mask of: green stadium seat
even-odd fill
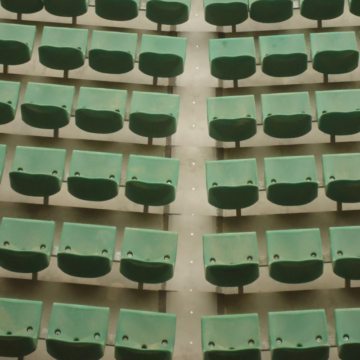
[[[47,197],[55,194],[61,190],[62,183],[65,165],[66,150],[62,149],[18,146],[16,148],[15,155],[9,175],[11,188],[22,195],[32,196]]]
[[[115,132],[123,128],[125,118],[125,114],[127,97],[127,91],[123,90],[85,87],[81,87],[75,114],[75,123],[82,130],[93,133],[106,134]]]
[[[57,255],[57,263],[59,268],[67,274],[78,277],[91,278],[99,277],[108,274],[111,270],[115,247],[116,237],[116,228],[111,226],[91,225],[65,222],[62,229],[59,249]]]
[[[71,157],[69,177],[67,178],[68,190],[72,195],[82,200],[95,201],[104,201],[109,200],[117,196],[120,184],[122,165],[122,155],[116,153],[98,152],[74,150]]]
[[[139,67],[140,71],[153,77],[176,77],[184,72],[185,61],[186,55],[187,39],[183,37],[164,36],[144,34],[142,38],[139,59]]]
[[[127,172],[125,194],[127,198],[136,203],[148,206],[160,206],[167,205],[175,200],[179,173],[179,160],[167,158],[135,155],[130,155],[129,159]]]
[[[87,13],[89,0],[60,0],[62,1],[54,0],[43,0],[46,11],[56,16],[67,17],[77,17]]]
[[[318,184],[315,157],[313,156],[292,156],[290,157],[281,157],[265,158],[265,182],[268,200],[278,205],[291,206],[304,205],[314,200],[318,195]]]
[[[351,154],[338,154],[324,155],[322,156],[323,166],[323,172],[326,196],[337,202],[344,203],[353,203],[360,202],[360,153],[355,153]]]
[[[158,24],[173,25],[178,25],[184,23],[189,20],[189,16],[191,5],[191,0],[149,0],[146,4],[146,17],[150,20]]]
[[[345,0],[300,0],[300,12],[303,17],[314,20],[328,20],[333,19],[342,15],[344,11],[344,6]]]
[[[269,335],[270,347],[272,355],[272,360],[282,360],[287,359],[298,360],[302,359],[311,360],[325,360],[329,358],[329,349],[327,323],[326,314],[324,310],[305,310],[301,311],[269,312]]]
[[[258,314],[235,314],[233,315],[228,315],[206,316],[202,317],[201,321],[202,339],[202,349],[205,360],[219,360],[232,359],[261,360],[261,349],[260,326]]]
[[[354,89],[352,90],[341,90],[319,91],[315,91],[318,125],[320,130],[329,135],[349,135],[358,133],[360,130],[360,89]]]
[[[88,39],[88,30],[84,29],[57,27],[49,27],[45,26],[43,32],[41,43],[39,47],[39,60],[41,64],[52,69],[68,71],[78,68],[84,65]]]
[[[50,355],[58,360],[65,360],[69,359],[76,360],[84,359],[97,360],[103,357],[107,338],[109,318],[109,308],[66,304],[54,303],[52,309],[48,326],[48,333],[46,341],[46,345],[47,351]]]
[[[350,72],[354,70],[358,67],[359,59],[359,54],[355,32],[344,32],[337,32],[315,33],[310,34],[313,68],[317,71],[324,74],[341,74]]]
[[[28,25],[24,25],[5,23],[0,23],[0,64],[5,65],[18,65],[26,63],[31,59],[35,38],[36,30],[36,26]]]
[[[203,257],[205,269],[205,276],[207,281],[216,286],[223,287],[241,287],[249,284],[255,281],[259,276],[259,258],[257,238],[255,231],[245,233],[228,233],[208,234],[203,236]]]
[[[330,233],[331,252],[332,258],[333,270],[335,274],[345,279],[352,280],[360,280],[360,230],[360,226],[348,226],[346,227],[330,227],[329,231]]]
[[[336,329],[336,335],[339,357],[343,360],[356,360],[360,358],[360,331],[359,327],[360,319],[360,308],[349,308],[345,309],[335,309],[334,313],[335,317]]]
[[[258,22],[265,23],[275,23],[284,21],[290,19],[293,15],[293,0],[249,0],[250,10],[250,18]]]
[[[268,135],[277,138],[294,138],[302,136],[311,131],[312,125],[312,111],[308,92],[297,92],[295,93],[288,93],[266,94],[261,96],[264,132]]]
[[[28,14],[37,12],[43,9],[43,0],[0,0],[1,6],[8,11],[15,13],[24,14]]]
[[[137,17],[139,12],[140,0],[95,0],[95,11],[97,15],[107,20],[124,21],[133,19]]]
[[[178,235],[174,232],[156,230],[125,228],[124,238],[123,239],[121,253],[120,271],[126,278],[139,283],[163,283],[169,280],[173,277],[177,251],[177,245]]]
[[[99,72],[113,74],[121,74],[129,72],[134,68],[135,56],[137,45],[137,34],[133,33],[128,33],[104,31],[98,31],[94,30],[92,34],[91,47],[89,53],[89,66],[93,69]]]
[[[290,284],[296,284],[309,282],[319,278],[323,272],[322,238],[319,229],[293,229],[291,230],[267,231],[266,233],[269,264],[269,269],[270,277],[280,282]]]
[[[285,34],[287,35],[259,36],[259,41],[261,57],[262,71],[269,76],[278,77],[287,77],[296,76],[306,71],[308,64],[306,44],[304,34]]]
[[[21,108],[22,120],[28,125],[36,128],[49,129],[59,129],[69,124],[70,120],[74,96],[75,96],[75,87],[71,86],[51,84],[35,83],[30,82],[27,86],[24,99]]]
[[[35,273],[43,270],[49,266],[55,230],[55,223],[52,221],[44,221],[25,219],[11,218],[3,217],[0,229],[0,266],[10,271],[22,273]]]
[[[134,91],[132,94],[131,105],[129,119],[129,127],[131,131],[138,135],[150,138],[157,138],[168,137],[176,133],[179,114],[180,102],[180,96],[175,94],[155,93]]]
[[[20,82],[4,81],[0,81],[0,124],[5,124],[10,122],[14,120],[15,118],[18,102],[20,90]]]
[[[222,80],[236,80],[248,78],[256,73],[256,56],[254,38],[252,37],[246,37],[242,38],[211,39],[209,39],[209,55],[211,71],[211,74],[215,77]]]
[[[212,138],[218,141],[229,142],[236,142],[246,140],[254,136],[257,131],[256,108],[255,99],[253,95],[247,95],[243,96],[235,96],[211,97],[207,99],[207,111],[209,134]]]
[[[34,352],[37,348],[42,312],[42,307],[43,303],[39,301],[32,301],[1,298],[0,301],[0,356],[21,358]]]
[[[360,16],[360,1],[358,0],[349,0],[349,4],[350,12],[355,15],[358,16]]]
[[[248,0],[204,0],[205,20],[209,23],[216,26],[233,26],[241,23],[248,19]]]
[[[147,359],[150,360],[171,360],[175,342],[176,324],[176,316],[173,314],[121,309],[117,329],[115,341],[115,359],[120,360]]]
[[[214,206],[221,209],[240,209],[248,207],[256,203],[259,198],[259,189],[257,169],[256,159],[242,159],[240,160],[230,160],[208,161],[206,163],[206,179],[209,203]]]

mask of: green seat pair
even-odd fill
[[[89,66],[98,72],[114,74],[122,74],[130,71],[134,68],[138,37],[136,33],[129,33],[102,31],[93,31],[91,46],[89,52]],[[179,75],[184,71],[184,67],[186,52],[186,38],[176,38],[168,36],[150,35],[146,34],[142,36],[139,58],[139,69],[144,73],[151,76],[160,77],[174,77]]]
[[[221,209],[240,209],[248,207],[256,203],[259,198],[259,184],[257,170],[257,164],[255,159],[242,159],[240,160],[232,160],[210,161],[206,161],[206,178],[208,194],[208,200],[211,205]],[[278,205],[289,206],[304,205],[314,200],[318,194],[318,187],[315,160],[314,156],[295,156],[291,157],[265,158],[265,183],[268,200]]]
[[[261,66],[263,73],[273,77],[290,77],[299,75],[306,71],[308,66],[308,54],[304,34],[291,34],[289,35],[259,36]],[[350,72],[358,68],[359,58],[355,32],[337,32],[311,33],[311,48],[313,69],[324,74],[341,74]],[[248,78],[256,72],[256,51],[253,37],[243,37],[241,38],[211,39],[209,43],[209,53],[211,69],[211,74],[215,77],[222,80],[238,80]]]
[[[259,276],[259,258],[257,237],[255,232],[251,233],[235,233],[213,234],[203,235],[203,251],[205,270],[205,276],[208,282],[214,285],[224,287],[242,287],[255,281]],[[319,229],[300,229],[295,230],[268,231],[266,235],[268,248],[269,270],[270,277],[280,282],[291,284],[311,282],[321,276],[323,272],[322,242]]]
[[[244,141],[254,136],[257,132],[256,105],[254,95],[239,96],[213,97],[207,99],[207,111],[209,135],[217,141],[232,142]],[[293,138],[302,136],[311,131],[312,125],[312,114],[309,95],[307,92],[292,93],[266,94],[261,95],[263,119],[263,126],[264,132],[270,136],[277,138]]]
[[[106,275],[111,271],[115,248],[116,238],[116,228],[111,226],[91,225],[65,222],[62,229],[59,249],[57,255],[57,263],[59,268],[68,275],[87,278],[94,278]],[[134,281],[144,283],[161,283],[173,278],[177,247],[177,233],[155,230],[126,228],[122,245],[122,255],[120,271],[126,277]],[[10,218],[3,218],[0,228],[0,266],[10,271],[21,273],[36,273],[45,269],[49,266],[52,253],[55,229],[55,223],[50,221]]]
[[[59,360],[73,359],[78,360],[86,359],[97,360],[103,357],[107,341],[110,308],[54,303],[50,317],[46,345],[48,353],[53,357]],[[171,359],[175,342],[176,326],[176,316],[172,314],[122,309],[120,311],[115,339],[115,359],[128,360],[140,357],[157,360],[166,359]]]
[[[1,0],[0,2],[2,7],[8,11],[20,14],[28,14],[37,12],[41,10],[45,7],[46,11],[54,15],[64,17],[76,17],[82,15],[86,13],[88,9],[88,0],[64,0],[60,1],[54,0]]]
[[[325,360],[329,358],[330,345],[329,344],[326,314],[324,310],[304,310],[300,311],[272,312],[268,313],[269,342],[272,360],[296,359]],[[258,314],[206,316],[202,318],[202,347],[205,360],[236,359],[261,360],[262,341],[260,335],[260,323]],[[352,330],[358,338],[359,334],[352,321],[344,321],[345,328]],[[359,346],[359,339],[357,339],[357,346]],[[347,358],[347,360],[356,358]]]
[[[179,114],[180,100],[180,96],[172,94],[133,91],[131,99],[129,118],[129,127],[132,132],[138,135],[150,138],[157,138],[168,137],[176,133]],[[75,112],[75,122],[78,127],[86,132],[105,134],[115,132],[123,128],[125,117],[125,113],[127,98],[127,92],[123,90],[93,88],[81,87],[77,105]]]
[[[214,0],[204,0],[205,20],[212,25],[221,26],[233,26],[241,23],[248,19],[248,17],[258,22],[265,23],[275,23],[285,21],[292,17],[293,13],[293,4],[291,0],[228,0],[224,1]]]
[[[22,195],[47,197],[55,194],[60,191],[64,174],[66,150],[62,149],[38,148],[17,146],[15,156],[9,176],[11,187]],[[80,151],[74,150],[71,158],[69,175],[67,179],[68,190],[74,196],[82,200],[95,201],[103,201],[111,199],[117,196],[120,184],[122,165],[122,155],[113,153]],[[156,206],[166,205],[175,200],[179,169],[179,160],[157,157],[130,155],[128,166],[125,193],[128,198],[138,204]]]
[[[188,21],[191,4],[191,0],[178,0],[174,1],[168,0],[151,0],[146,3],[146,17],[155,23],[167,25],[177,25]],[[120,21],[124,21],[133,19],[137,17],[139,12],[140,0],[95,0],[95,10],[97,15],[107,20]]]
[[[46,347],[49,355],[59,360],[71,359],[76,360],[90,359],[97,360],[103,357],[107,341],[110,316],[110,309],[105,307],[90,306],[70,304],[54,303],[52,308],[48,325],[48,333],[46,339]],[[171,359],[175,342],[176,326],[176,316],[172,314],[167,314],[152,312],[121,309],[117,327],[115,342],[115,358],[125,360],[132,359],[137,356],[145,356],[155,360]],[[21,357],[31,354],[36,350],[40,331],[43,304],[39,301],[33,301],[1,298],[0,303],[0,356]]]
[[[37,83],[30,82],[27,86],[21,109],[22,118],[25,123],[33,127],[44,129],[59,129],[69,124],[72,112],[75,90],[74,86]],[[81,87],[75,113],[75,123],[81,129],[88,132],[103,134],[115,132],[123,128],[127,99],[127,90]],[[176,132],[179,113],[180,99],[179,95],[133,91],[129,119],[130,130],[141,136],[156,138],[171,136]],[[20,83],[10,82],[0,82],[0,109],[4,110],[0,115],[0,123],[6,124],[14,119],[20,90]]]
[[[293,34],[289,35],[259,36],[260,51],[260,55],[262,70],[266,75],[277,77],[288,77],[298,75],[306,71],[308,65],[305,38],[303,34]],[[255,42],[253,37],[240,37],[242,38],[211,39],[209,43],[209,53],[211,69],[211,74],[215,77],[222,80],[239,80],[247,78],[256,73],[256,57]]]

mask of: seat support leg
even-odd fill
[[[322,27],[322,20],[318,20],[317,22],[317,26],[320,30]]]
[[[153,77],[153,86],[157,86],[158,84],[158,78],[157,77]]]
[[[330,135],[330,142],[331,144],[335,144],[336,142],[336,135]]]
[[[237,217],[241,217],[242,213],[241,209],[236,209],[236,215]]]
[[[238,88],[238,80],[237,79],[233,81],[233,84],[234,88]]]
[[[148,138],[148,145],[153,145],[153,138]]]
[[[76,25],[77,23],[77,17],[75,16],[76,17],[72,17],[72,25]]]
[[[144,288],[144,284],[142,283],[138,283],[138,290],[142,291]]]
[[[157,24],[157,31],[161,32],[162,30],[162,24]]]
[[[64,70],[64,71],[63,75],[64,79],[68,79],[69,77],[69,70]]]
[[[166,313],[167,309],[167,305],[166,304],[167,300],[166,283],[167,282],[165,282],[161,284],[161,288],[159,291],[158,296],[159,294],[158,303],[158,308],[159,312]]]
[[[342,203],[341,202],[337,202],[337,211],[340,211],[338,212],[342,211]]]
[[[350,289],[351,287],[351,279],[345,279],[345,287],[346,289]]]
[[[20,21],[22,20],[22,13],[17,13],[17,20]]]
[[[236,33],[236,25],[232,25],[231,28],[232,33]]]
[[[5,64],[3,66],[3,72],[4,74],[8,74],[9,69],[9,65]]]
[[[33,281],[37,281],[38,279],[38,273],[36,272],[37,273],[32,273],[32,279]]]

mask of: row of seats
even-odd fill
[[[38,49],[40,64],[52,69],[67,71],[79,68],[84,65],[88,47],[88,29],[60,27],[52,27],[44,26],[41,42]],[[131,71],[134,67],[138,41],[138,35],[134,33],[114,32],[93,30],[88,54],[89,58],[89,66],[96,71],[111,74],[122,74]],[[183,73],[186,54],[187,38],[144,34],[141,39],[141,45],[139,55],[139,70],[145,74],[155,77],[175,77]],[[19,65],[27,62],[31,59],[36,31],[36,26],[0,23],[0,64],[7,65]]]
[[[59,360],[71,359],[76,360],[88,359],[97,360],[103,358],[108,336],[110,309],[106,307],[100,307],[58,303],[54,303],[51,310],[46,339],[46,347],[49,355]],[[324,309],[270,312],[268,316],[269,342],[272,360],[306,359],[311,360],[328,360],[330,350],[327,317]],[[120,309],[115,338],[115,359],[120,360],[131,360],[137,358],[157,360],[172,359],[176,336],[176,314]],[[242,358],[249,360],[260,360],[262,348],[259,315],[253,314],[244,314],[203,316],[201,320],[202,347],[204,360],[212,360]],[[35,301],[1,298],[0,303],[0,313],[4,316],[0,318],[0,356],[20,357],[30,354],[36,350],[40,336],[43,305],[42,301]],[[336,337],[336,341],[340,358],[344,360],[358,360],[360,352],[360,334],[359,330],[360,308],[344,308],[334,310]]]
[[[3,8],[11,12],[19,14],[26,14],[35,13],[44,9],[52,15],[63,17],[77,17],[87,13],[89,4],[89,0],[1,0],[0,2]],[[188,20],[191,6],[191,0],[150,0],[146,2],[146,16],[149,20],[158,24],[173,25],[182,24]],[[138,16],[140,4],[140,0],[95,0],[95,13],[100,17],[109,20],[125,21],[133,19]]]
[[[299,229],[266,231],[267,250],[269,274],[272,279],[287,284],[296,284],[310,282],[320,277],[323,273],[323,264],[324,264],[321,235],[319,229]],[[250,284],[259,278],[259,259],[258,242],[256,232],[247,232],[245,233],[230,233],[208,234],[203,236],[203,254],[206,280],[213,285],[223,287],[240,287]],[[334,273],[340,277],[349,280],[360,280],[360,226],[349,226],[347,227],[333,227],[329,229],[332,264]]]
[[[205,14],[205,20],[209,23],[216,26],[233,26],[241,23],[250,18],[258,22],[265,23],[273,23],[285,21],[289,19],[293,16],[293,10],[294,4],[293,0],[234,0],[230,1],[212,0],[204,0]],[[322,21],[336,18],[342,15],[344,11],[345,0],[300,0],[300,14],[307,19]],[[350,12],[355,15],[360,16],[360,0],[348,0],[349,4]]]
[[[22,195],[38,197],[48,197],[57,193],[61,190],[65,169],[66,149],[29,147],[17,146],[9,175],[11,188]],[[71,157],[69,175],[66,180],[69,193],[80,199],[90,201],[104,201],[117,197],[120,184],[123,158],[122,154],[116,153],[85,151],[74,150]],[[135,203],[150,206],[160,206],[167,205],[175,200],[179,173],[179,160],[161,157],[129,155],[125,188],[125,196]],[[0,145],[0,161],[3,169],[5,160],[6,146]]]
[[[290,157],[276,157],[264,159],[265,186],[268,200],[278,205],[289,206],[304,205],[314,200],[318,195],[318,184],[315,156],[292,156]],[[60,191],[64,175],[66,150],[62,149],[27,147],[17,146],[9,175],[11,188],[21,194],[31,196],[48,197]],[[256,159],[242,159],[238,160],[206,161],[206,178],[209,204],[222,209],[242,209],[255,204],[259,198],[259,185]],[[67,182],[69,192],[79,199],[91,201],[105,201],[117,196],[120,184],[122,165],[122,154],[82,151],[73,150]],[[125,196],[135,203],[150,206],[160,206],[167,205],[175,200],[179,173],[179,161],[175,159],[148,156],[130,155],[125,186]],[[326,196],[339,203],[354,203],[360,201],[360,153],[351,154],[333,154],[323,155],[323,173]],[[5,160],[6,146],[0,146],[2,165]]]
[[[259,37],[261,67],[264,74],[274,77],[291,77],[304,73],[308,67],[308,51],[304,34],[283,34],[281,35],[268,35]],[[342,32],[322,32],[310,34],[310,40],[312,59],[312,65],[315,70],[323,74],[342,74],[350,72],[356,69],[359,63],[359,54],[355,31],[344,31]],[[254,37],[238,37],[234,38],[209,39],[209,53],[211,69],[211,74],[215,77],[222,80],[236,80],[248,78],[256,73],[256,53]]]
[[[295,206],[304,205],[313,201],[318,195],[319,187],[315,157],[311,156],[298,156],[270,157],[264,159],[264,166],[265,184],[267,199],[274,204],[285,206]],[[234,160],[218,160],[206,162],[206,178],[209,204],[221,209],[240,209],[248,207],[256,203],[259,198],[259,185],[256,159],[238,159]],[[349,153],[347,154],[328,154],[322,155],[323,175],[326,196],[339,203],[353,203],[360,202],[360,153]]]
[[[59,129],[69,124],[75,96],[75,87],[73,86],[28,82],[26,89],[24,99],[21,105],[21,115],[24,122],[32,127],[44,129]],[[124,125],[128,93],[126,90],[80,87],[79,97],[75,109],[75,124],[82,130],[93,133],[106,134],[115,132],[122,129]],[[180,96],[171,94],[132,91],[129,115],[129,127],[131,131],[138,135],[150,138],[168,137],[176,133],[179,114]],[[15,119],[21,84],[18,82],[0,81],[0,124],[6,124]]]
[[[291,92],[287,93],[261,94],[262,120],[264,133],[275,138],[293,138],[300,137],[310,132],[312,127],[312,108],[308,92]],[[254,136],[257,132],[256,102],[253,94],[243,96],[235,96],[213,97],[207,99],[207,112],[209,136],[218,141],[229,142],[244,141]],[[360,90],[355,88],[350,90],[338,90],[316,91],[315,96],[317,119],[319,129],[324,133],[335,136],[340,135],[350,135],[357,134],[360,130]]]
[[[57,265],[66,274],[77,277],[92,278],[104,276],[111,271],[116,241],[116,228],[112,226],[104,226],[64,222],[62,229],[57,254]],[[224,287],[238,287],[248,285],[259,278],[259,257],[257,236],[255,232],[241,233],[208,234],[203,236],[203,254],[206,280],[214,285]],[[163,283],[173,278],[176,259],[178,234],[174,232],[147,229],[125,228],[121,250],[120,273],[130,280],[140,283]],[[266,232],[270,277],[280,282],[291,284],[310,282],[320,277],[323,272],[322,240],[319,229],[298,229],[292,230],[270,231]],[[50,221],[10,218],[4,217],[0,226],[0,266],[7,270],[20,273],[37,273],[49,267],[55,233],[55,223]],[[330,237],[333,269],[335,274],[347,280],[360,280],[360,226],[330,228]]]
[[[87,278],[94,278],[103,276],[111,272],[117,238],[116,227],[65,222],[62,227],[59,246],[57,252],[57,265],[65,273],[72,276]],[[176,259],[178,234],[174,232],[146,229],[126,228],[122,240],[120,267],[120,273],[130,280],[140,283],[164,283],[173,277]],[[55,233],[55,221],[48,221],[13,218],[4,217],[0,226],[0,266],[9,271],[20,273],[36,273],[45,269],[49,266],[52,253]]]
[[[269,344],[272,360],[328,360],[330,355],[330,348],[327,318],[325,310],[321,309],[314,310],[282,311],[268,312],[268,324]],[[258,314],[234,314],[230,315],[204,316],[201,320],[202,340],[202,347],[205,360],[236,359],[261,360],[262,341],[260,333],[260,323]],[[359,329],[360,315],[360,308],[334,309],[336,340],[339,357],[343,360],[358,360],[360,355],[360,333]]]
[[[107,343],[110,318],[110,309],[106,307],[89,306],[59,303],[53,303],[47,327],[46,348],[49,355],[58,360],[97,360],[103,357]],[[176,326],[176,318],[175,314],[120,309],[115,338],[115,359],[120,360],[127,360],[139,358],[164,359],[171,359],[175,342]],[[13,357],[22,357],[32,353],[36,350],[41,329],[41,321],[43,309],[43,303],[39,301],[0,298],[0,356]]]

